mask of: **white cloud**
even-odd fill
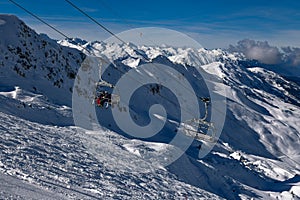
[[[279,48],[274,46],[270,46],[268,42],[264,42],[251,40],[249,39],[244,39],[246,40],[239,41],[237,45],[236,46],[230,45],[229,49],[230,51],[239,52],[243,53],[248,59],[253,59],[265,64],[269,64],[286,66],[295,67],[300,67],[300,48],[292,47],[285,47]]]
[[[244,53],[244,54],[247,58],[257,60],[263,63],[268,64],[277,64],[281,62],[281,55],[278,48],[274,47],[272,47],[267,43],[269,42],[263,42],[251,40],[241,40],[243,41],[239,41],[237,46],[235,47],[237,52],[238,51]]]

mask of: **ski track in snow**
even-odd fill
[[[126,139],[119,138],[115,138],[113,142],[105,138],[101,138],[101,142],[106,141],[105,145],[98,143],[101,147],[106,149],[96,153],[101,153],[101,159],[96,159],[83,145],[80,139],[82,135],[91,134],[74,127],[59,127],[47,126],[23,120],[16,117],[1,113],[0,119],[1,123],[1,162],[0,169],[2,173],[8,174],[30,182],[30,183],[57,193],[62,195],[66,198],[115,198],[137,198],[141,197],[148,198],[184,198],[184,195],[198,199],[210,197],[215,198],[217,197],[195,187],[190,186],[177,180],[173,175],[162,169],[158,169],[151,173],[145,173],[135,172],[133,166],[130,166],[131,160],[137,159],[136,155],[127,153],[126,159],[121,163],[114,155],[121,156],[126,154],[123,149],[118,146],[121,141]],[[119,164],[127,165],[128,171],[115,170]],[[105,133],[100,133],[101,137],[106,137],[112,138],[118,136]],[[110,149],[114,150],[109,153]]]

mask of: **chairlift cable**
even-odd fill
[[[110,34],[114,37],[120,41],[125,45],[127,45],[127,43],[103,25],[96,20],[91,16],[77,6],[72,2],[69,0],[64,0],[68,3],[73,7],[76,9],[91,20],[99,26]],[[204,98],[202,97],[200,97],[195,93],[185,86],[186,85],[181,84],[181,82],[175,78],[174,79],[174,80],[184,87],[187,91],[191,92],[193,95],[195,94],[197,98],[204,102],[202,99]],[[165,98],[161,95],[158,92],[158,95],[167,100],[170,102],[171,102],[169,99]],[[170,75],[164,70],[160,70],[163,71],[166,75]],[[122,73],[125,73],[120,70],[119,70],[117,66],[115,68]],[[153,66],[157,67],[154,62],[153,64],[152,62]],[[190,111],[186,112],[190,114],[193,116]],[[198,77],[194,76],[196,79],[200,80]],[[198,117],[199,116],[195,117],[192,119],[197,119]],[[172,103],[175,105],[176,105],[173,101]],[[99,78],[102,80],[103,80],[101,77]],[[186,109],[182,108],[180,108],[184,110]],[[130,78],[134,79],[133,77]],[[92,48],[94,48],[93,45]],[[207,117],[206,114],[205,117]],[[150,62],[149,59],[148,61]],[[207,115],[207,110],[206,113]],[[135,81],[137,81],[136,79]],[[207,108],[206,106],[205,108]],[[158,81],[159,83],[159,80]]]
[[[24,8],[24,7],[12,0],[8,0],[29,14],[43,23],[61,35],[68,39],[72,39],[60,31],[56,28],[52,26],[48,23],[43,20],[39,17],[31,12],[27,9]],[[240,127],[240,128],[246,130],[244,131],[248,131],[245,127],[240,124],[229,115],[226,115],[227,119],[228,119]],[[281,151],[277,149],[277,151],[288,158],[296,163],[300,166],[300,162],[297,161],[292,158],[288,155]],[[85,47],[80,44],[78,45],[80,46],[92,55],[94,53],[92,53]],[[214,107],[211,108],[214,109],[218,112],[224,115],[225,115],[225,113]],[[228,137],[233,140],[236,141],[235,138],[231,137],[230,134],[227,134]],[[266,143],[272,146],[272,144],[266,141],[263,141]],[[163,98],[167,100],[167,98],[158,94],[159,95]],[[98,25],[99,23],[95,20],[93,19],[94,23],[96,21]],[[120,39],[121,42],[127,44],[122,40]],[[117,37],[118,38],[115,34],[112,33],[112,35]],[[172,101],[168,100],[168,101],[172,103]],[[85,12],[81,10],[81,12],[82,12],[84,13]],[[89,18],[93,18],[91,17],[89,16]],[[70,0],[65,0],[68,1]],[[87,15],[86,13],[85,15]],[[119,70],[118,68],[117,70]],[[201,96],[200,98],[202,98]]]
[[[74,8],[91,20],[96,24],[99,26],[104,30],[110,34],[118,40],[120,41],[125,45],[127,45],[128,44],[114,33],[107,28],[95,19],[80,8],[71,1],[69,0],[64,0],[68,3]],[[193,91],[192,91],[184,86],[179,80],[175,79],[174,80],[183,86],[186,90],[192,92],[190,93],[194,94]],[[199,79],[198,77],[194,76],[196,79],[200,81],[202,79],[204,80],[204,78],[203,78]],[[204,97],[199,97],[196,93],[197,98],[199,98],[200,100]],[[169,74],[164,70],[160,70],[163,71],[167,74]],[[151,63],[156,67],[158,67],[154,64],[156,63]],[[147,60],[146,58],[146,60],[150,62],[150,60]],[[131,48],[130,46],[127,47]],[[133,50],[135,50],[134,48]]]
[[[8,0],[10,1],[17,6],[29,14],[55,31],[69,40],[71,40],[71,38],[69,37],[61,31],[60,31],[56,28],[51,25],[36,15],[35,14],[24,7],[12,0]],[[158,95],[167,101],[168,101],[174,105],[176,105],[176,103],[175,103],[166,97],[161,95],[159,92]],[[93,53],[88,49],[80,44],[78,45],[80,46],[84,49],[89,53],[92,55]],[[117,67],[114,68],[122,73],[125,73]],[[191,112],[187,111],[186,109],[182,108],[184,110],[188,113],[192,115]],[[116,35],[111,32],[111,34],[118,38]],[[148,88],[149,89],[147,85],[143,85],[143,86]],[[132,77],[131,77],[134,80],[140,82]],[[84,13],[85,12],[80,9],[80,11]],[[121,41],[126,44],[123,40],[119,40]],[[92,20],[95,21],[97,20]],[[65,0],[67,1],[69,0]],[[91,18],[90,16],[89,18]],[[94,48],[93,46],[92,48]]]
[[[26,12],[38,20],[52,29],[64,37],[68,39],[72,39],[71,38],[67,36],[67,35],[60,31],[56,28],[45,21],[30,11],[19,4],[13,0],[8,0],[12,3]]]
[[[69,0],[64,0],[68,3],[73,7],[76,9],[91,20],[99,26],[104,30],[110,34],[123,43],[126,44],[126,42],[124,41],[111,31],[107,28],[92,17],[85,12],[80,8],[73,3]]]

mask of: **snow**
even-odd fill
[[[213,62],[211,63],[206,65],[202,65],[201,68],[203,68],[206,72],[210,74],[215,75],[220,78],[223,78],[227,76],[222,72],[222,68],[218,66],[222,65],[222,63],[220,62]]]
[[[211,50],[187,48],[136,46],[132,44],[119,44],[100,42],[87,42],[77,38],[70,41],[65,40],[57,42],[44,35],[38,35],[17,18],[9,15],[0,15],[0,34],[5,33],[0,39],[0,123],[0,198],[30,199],[179,199],[300,199],[300,154],[299,150],[300,134],[300,95],[300,85],[264,68],[257,63],[253,66],[239,54],[229,53],[220,49]],[[205,146],[204,142],[193,140],[191,145],[181,157],[167,167],[150,159],[160,157],[167,159],[165,152],[176,149],[176,145],[167,143],[175,135],[174,127],[178,126],[179,111],[175,106],[145,90],[143,96],[136,95],[131,115],[138,115],[137,122],[143,125],[148,125],[151,113],[148,109],[153,103],[163,105],[168,115],[157,112],[152,113],[155,118],[167,124],[162,133],[152,140],[133,138],[123,133],[111,119],[110,108],[101,110],[97,108],[96,118],[100,116],[101,125],[88,129],[75,126],[71,106],[72,89],[75,79],[72,74],[78,70],[85,57],[80,51],[88,53],[81,45],[88,49],[93,55],[105,57],[112,61],[116,61],[124,70],[137,69],[135,75],[143,72],[138,66],[142,63],[154,62],[167,65],[185,72],[195,67],[215,76],[225,84],[225,91],[218,90],[219,84],[214,85],[217,94],[227,96],[226,119],[219,141],[205,158],[198,159],[199,144]],[[111,72],[110,80],[114,83],[119,80],[122,74],[116,70]],[[202,92],[202,88],[197,84],[198,78],[191,84]],[[87,107],[81,105],[78,110],[88,113]],[[149,70],[147,76],[152,77],[155,72]],[[170,77],[177,77],[175,73],[169,73]],[[170,95],[162,89],[161,94]],[[188,109],[194,109],[193,104]]]
[[[135,59],[131,58],[133,59],[129,59],[122,61],[122,63],[133,68],[135,68],[139,65],[140,59]]]
[[[0,183],[1,181],[0,188],[0,195],[2,199],[33,199],[33,197],[36,199],[54,200],[57,199],[68,199],[50,190],[45,189],[21,180],[12,176],[6,175],[0,173]]]
[[[0,25],[4,25],[6,22],[6,21],[1,19],[0,21]]]
[[[27,91],[46,94],[46,96],[57,103],[63,105],[70,104],[71,98],[71,90],[73,86],[73,82],[80,63],[82,62],[85,57],[82,53],[74,49],[61,46],[55,41],[42,34],[38,35],[35,31],[29,28],[24,22],[20,21],[17,17],[9,15],[0,15],[0,19],[5,20],[6,24],[1,26],[1,33],[0,42],[1,46],[0,63],[0,85],[2,86],[11,87],[20,86]]]
[[[141,142],[137,140],[133,140],[129,142],[131,143],[124,144],[123,147],[128,151],[140,157],[143,157],[145,152],[150,151],[152,152],[152,154],[154,153],[159,155],[161,151],[165,151],[165,149],[169,148],[167,144],[163,143],[159,143],[145,142],[141,143]],[[162,167],[158,166],[156,166],[160,168]]]
[[[15,86],[15,89],[13,91],[7,92],[0,92],[0,96],[1,95],[11,98],[15,99],[20,96],[19,95],[21,92],[20,88],[18,87],[20,86]]]
[[[125,198],[131,196],[137,197],[144,195],[164,198],[169,197],[181,197],[175,192],[179,191],[201,199],[205,196],[216,197],[199,189],[188,185],[175,179],[170,173],[164,170],[155,170],[155,173],[141,174],[135,171],[134,163],[131,162],[137,159],[133,154],[126,154],[119,146],[119,144],[127,141],[116,134],[110,134],[109,132],[96,135],[96,143],[107,150],[103,154],[103,150],[96,152],[102,154],[98,156],[87,151],[85,147],[80,142],[79,138],[84,137],[94,143],[91,133],[87,134],[82,130],[72,127],[58,127],[41,125],[2,113],[0,118],[2,129],[8,132],[1,131],[1,145],[5,147],[5,151],[1,151],[1,160],[5,164],[0,168],[3,173],[10,174],[26,181],[31,177],[31,184],[46,188],[66,197],[73,195],[75,199],[90,197],[94,198],[97,196],[84,192],[85,190],[89,191],[102,190],[97,195],[102,194],[101,197],[114,198],[121,197]],[[147,188],[155,188],[145,193],[144,189],[136,186],[137,182],[146,182]],[[127,171],[115,170],[118,165],[128,166]],[[9,164],[11,160],[18,171],[12,172],[11,168]],[[121,155],[127,159],[116,161],[115,156]],[[161,184],[162,178],[167,184]],[[155,148],[160,145],[149,145]],[[13,143],[20,140],[21,144]],[[170,183],[174,189],[169,188]],[[127,191],[130,186],[131,190]],[[18,145],[18,149],[14,148]]]
[[[62,126],[65,125],[72,125],[73,123],[71,108],[66,106],[63,106],[52,104],[42,95],[29,92],[17,86],[12,91],[0,92],[0,97],[2,104],[0,108],[0,112],[4,112],[13,115],[17,116],[22,117],[26,119],[44,124],[53,124]]]
[[[296,186],[292,186],[290,190],[290,194],[291,193],[299,197],[300,197],[300,185],[299,184]]]

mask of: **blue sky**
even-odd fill
[[[250,1],[234,0],[194,1],[188,0],[182,1],[156,0],[148,1],[100,0],[92,0],[88,1],[80,0],[73,0],[73,2],[111,30],[116,33],[134,28],[147,27],[160,27],[172,29],[182,32],[190,36],[196,40],[206,48],[225,47],[245,38],[259,40],[268,40],[272,45],[283,46],[293,46],[300,47],[300,1],[294,0],[277,1],[255,0]],[[87,18],[73,8],[63,0],[14,0],[60,30],[72,37],[79,37],[88,40],[102,40],[110,36]],[[0,13],[6,13],[15,14],[29,25],[39,32],[46,32],[50,37],[61,40],[60,36],[38,21],[11,3],[7,0],[0,0]]]

